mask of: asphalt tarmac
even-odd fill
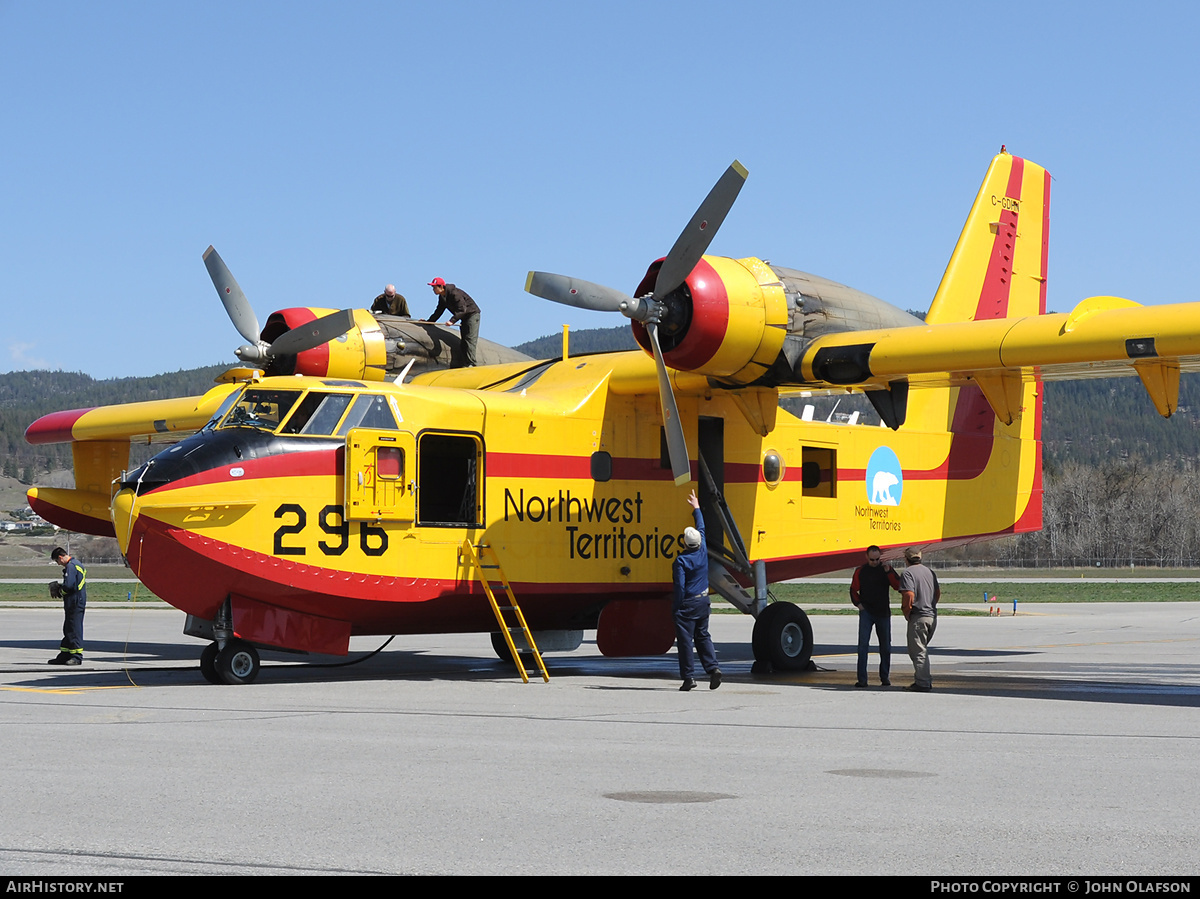
[[[62,616],[52,609],[0,608],[0,874],[120,876],[161,873],[667,874],[1194,875],[1200,872],[1200,603],[1031,605],[1017,617],[942,617],[933,644],[934,693],[906,693],[911,674],[901,617],[894,617],[893,688],[872,688],[854,689],[857,622],[852,616],[815,616],[817,673],[753,677],[748,617],[715,615],[712,626],[726,680],[721,689],[679,694],[675,655],[649,659],[603,659],[590,639],[574,654],[548,656],[552,681],[526,684],[493,656],[486,634],[397,638],[385,651],[354,667],[316,668],[268,653],[258,682],[240,687],[207,685],[195,664],[203,644],[180,634],[183,614],[162,608],[88,609],[86,664],[78,669],[50,669]],[[382,640],[354,638],[355,654],[376,648]]]

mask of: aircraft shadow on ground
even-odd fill
[[[1110,664],[1036,662],[1037,651],[1011,651],[947,649],[933,653],[934,690],[941,694],[1097,702],[1120,704],[1200,708],[1200,665],[1157,665],[1134,662],[1117,670]],[[304,656],[263,651],[263,666],[256,685],[279,683],[333,683],[353,681],[439,682],[452,681],[521,681],[512,664],[495,658],[390,648],[375,655],[353,653],[349,658]],[[94,642],[89,644],[90,660],[76,669],[7,667],[3,673],[27,676],[9,685],[27,689],[61,690],[124,687],[166,687],[205,684],[198,667],[199,644]],[[593,655],[549,654],[546,662],[551,678],[607,678],[609,683],[587,685],[590,690],[658,690],[660,686],[629,681],[661,680],[673,689],[678,678],[676,655],[611,659]],[[817,671],[748,674],[753,658],[751,648],[741,643],[717,644],[718,656],[726,667],[726,684],[746,683],[837,691],[853,691],[854,670],[823,667],[824,656],[855,654],[857,647],[836,645],[818,646]],[[893,648],[893,691],[900,691],[908,678],[906,650]],[[938,672],[938,658],[981,663],[977,672]],[[987,667],[1019,656],[1028,673],[990,673]],[[0,640],[0,649],[44,650],[45,640]],[[531,681],[541,681],[536,671],[529,670]],[[872,678],[876,672],[877,658],[871,658]]]

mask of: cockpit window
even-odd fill
[[[220,427],[251,427],[269,431],[274,431],[296,402],[302,392],[295,390],[246,389],[237,403],[225,418]]]
[[[220,406],[201,430],[209,430],[215,428],[221,420],[231,408],[238,399],[240,394],[239,390],[233,390],[229,394],[223,401]]]
[[[332,435],[343,414],[353,398],[353,394],[334,394],[311,390],[300,403],[287,421],[281,432],[285,434],[318,435]]]
[[[393,430],[398,429],[396,420],[385,397],[379,394],[363,394],[358,396],[338,431],[337,435],[346,435],[350,429],[359,427],[372,429]]]

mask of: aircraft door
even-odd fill
[[[805,441],[801,449],[802,471],[802,515],[806,518],[838,520],[839,514],[837,472],[837,444],[816,444],[811,441]]]
[[[415,436],[406,431],[353,428],[347,433],[345,460],[345,520],[365,520],[410,521],[415,518]]]
[[[720,418],[700,416],[698,420],[699,452],[707,467],[715,487],[723,495],[724,489],[724,419]],[[705,524],[706,542],[715,547],[723,547],[725,543],[723,523],[718,506],[707,479],[700,475],[698,495]]]

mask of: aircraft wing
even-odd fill
[[[241,385],[237,384],[222,384],[200,397],[187,397],[63,411],[49,414],[34,421],[25,432],[27,443],[37,445],[84,441],[129,440],[133,438],[171,434],[181,437],[202,427],[213,415],[226,397]]]
[[[202,396],[159,400],[51,413],[33,422],[26,431],[25,438],[32,445],[72,442],[75,484],[74,489],[35,487],[27,491],[31,508],[47,521],[75,531],[105,536],[115,536],[109,511],[112,481],[128,467],[130,441],[145,437],[146,442],[163,439],[178,440],[203,427],[241,383],[225,383],[215,387]]]
[[[798,371],[805,386],[820,387],[834,386],[884,390],[901,380],[914,387],[977,383],[1002,422],[1012,423],[1012,401],[1022,380],[1068,380],[1138,374],[1161,415],[1168,416],[1177,408],[1179,372],[1200,370],[1200,302],[1147,307],[1117,297],[1092,297],[1080,303],[1072,312],[831,334],[818,338],[806,348]]]

